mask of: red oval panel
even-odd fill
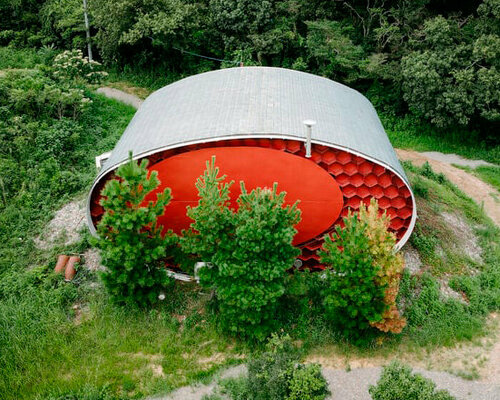
[[[172,191],[172,201],[166,208],[164,215],[159,218],[159,223],[177,233],[189,227],[192,220],[186,216],[186,206],[196,206],[198,202],[198,195],[195,183],[206,167],[206,162],[214,155],[221,175],[227,175],[226,181],[235,181],[231,188],[232,207],[237,207],[236,200],[240,194],[239,181],[244,180],[248,192],[257,187],[272,187],[274,182],[278,182],[278,192],[286,191],[286,204],[293,204],[296,200],[300,200],[299,207],[302,212],[302,220],[296,227],[298,231],[294,239],[294,244],[302,243],[319,235],[333,224],[339,215],[343,205],[343,196],[338,185],[331,175],[311,160],[277,150],[257,147],[217,147],[183,153],[166,159],[152,166],[149,170],[156,170],[161,183],[158,189],[147,197],[148,201],[156,198],[156,191],[162,191],[169,186]]]

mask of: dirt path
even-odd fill
[[[138,109],[144,101],[135,95],[127,93],[121,90],[109,87],[101,87],[96,90],[96,92],[102,94],[107,97],[120,101],[124,103],[132,106],[137,109]]]
[[[495,164],[490,163],[483,160],[473,160],[467,159],[455,154],[445,154],[441,152],[433,151],[424,152],[420,153],[428,158],[448,164],[453,164],[461,166],[475,168],[481,166],[494,166]]]
[[[396,149],[397,155],[401,160],[410,161],[419,166],[428,162],[434,171],[438,173],[442,173],[462,191],[474,200],[480,205],[483,205],[485,213],[500,227],[500,204],[497,199],[499,195],[498,191],[493,187],[474,176],[445,162],[439,161],[428,157],[424,154],[409,150]]]

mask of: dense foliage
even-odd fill
[[[61,195],[74,192],[76,188],[81,187],[81,183],[72,170],[63,168],[72,164],[80,156],[80,152],[75,151],[77,144],[87,140],[83,136],[84,115],[92,100],[86,95],[83,88],[70,81],[56,81],[51,75],[52,69],[42,71],[38,70],[27,72],[10,72],[5,79],[0,79],[0,167],[2,171],[0,179],[0,207],[5,207],[14,196],[22,197],[28,202],[32,198],[42,199],[47,194]]]
[[[223,391],[235,400],[324,400],[329,393],[327,382],[323,376],[319,364],[299,364],[299,354],[292,344],[291,338],[287,335],[279,336],[275,334],[268,341],[264,352],[252,357],[248,363],[248,375],[242,378],[222,380]]]
[[[111,2],[103,0],[88,0],[92,41],[95,53],[108,64],[122,69],[153,74],[161,85],[166,83],[165,78],[240,64],[278,66],[313,72],[348,84],[366,93],[382,108],[401,115],[409,111],[439,127],[467,126],[481,132],[481,139],[497,145],[499,139],[490,133],[498,129],[499,115],[500,0],[461,2],[430,0],[357,0],[353,1],[293,0],[265,1],[261,2],[233,0],[118,0]],[[86,44],[82,2],[78,0],[8,1],[0,3],[0,45],[47,47],[52,45],[60,49],[78,48],[85,51]]]
[[[284,206],[285,192],[277,193],[277,184],[271,189],[256,188],[249,193],[241,182],[241,193],[238,199],[238,211],[229,208],[230,194],[229,190],[231,183],[224,183],[225,176],[219,176],[219,170],[215,165],[214,157],[211,162],[207,162],[207,168],[196,184],[200,199],[197,207],[188,208],[187,215],[194,220],[189,231],[181,241],[185,252],[198,255],[207,265],[199,271],[201,284],[214,290],[217,296],[222,324],[230,331],[261,340],[276,329],[276,313],[278,301],[285,291],[286,272],[292,265],[299,252],[291,243],[296,231],[294,227],[300,220],[300,212],[295,204],[291,206]]]
[[[372,385],[369,390],[373,400],[398,400],[402,399],[409,400],[455,400],[446,390],[435,390],[437,384],[419,374],[413,374],[411,368],[394,361],[383,369],[381,377],[375,386]]]
[[[103,198],[100,203],[105,212],[98,226],[99,239],[96,243],[101,250],[102,262],[108,268],[102,274],[102,279],[112,298],[117,302],[142,305],[148,305],[156,301],[164,292],[172,282],[164,267],[165,260],[177,243],[177,237],[171,232],[162,235],[162,226],[157,224],[157,218],[164,214],[165,208],[170,203],[171,195],[169,188],[158,194],[155,201],[145,201],[147,195],[160,185],[156,170],[149,174],[147,168],[147,160],[143,160],[140,165],[130,157],[129,162],[119,167],[116,174],[119,179],[113,179],[107,182],[102,192]]]
[[[359,214],[350,214],[343,220],[345,227],[338,226],[332,235],[327,235],[322,249],[319,253],[321,262],[328,266],[324,273],[321,291],[326,317],[336,324],[346,335],[356,338],[362,337],[371,326],[386,332],[400,333],[406,322],[401,318],[395,304],[400,279],[403,268],[402,256],[394,253],[395,236],[387,230],[390,218],[385,215],[379,216],[378,206],[375,199],[369,206],[361,205]]]

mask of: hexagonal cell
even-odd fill
[[[403,198],[398,196],[398,197],[392,199],[391,202],[391,206],[399,209],[404,207],[406,204],[406,200]]]
[[[380,208],[385,209],[389,208],[390,206],[390,199],[386,198],[387,197],[383,197],[379,199],[378,198],[378,203]]]
[[[365,198],[369,196],[371,197],[371,195],[370,190],[366,187],[362,186],[364,187],[359,187],[356,192],[357,192],[357,195],[362,198]]]
[[[353,155],[353,162],[357,163],[355,164],[360,164],[366,161],[366,159],[362,157],[357,155]]]
[[[302,142],[296,141],[288,141],[286,145],[287,150],[292,153],[296,153],[299,152],[302,146]]]
[[[329,172],[335,176],[336,176],[342,173],[344,168],[343,167],[341,164],[335,163],[331,165],[329,165],[328,170]]]
[[[393,184],[399,188],[400,188],[406,185],[405,184],[398,176],[394,175],[392,179]]]
[[[403,197],[407,198],[411,198],[411,194],[409,190],[406,186],[400,188],[399,191],[399,192]]]
[[[400,218],[406,219],[411,217],[412,213],[412,211],[409,207],[406,207],[398,209],[397,214]]]
[[[398,230],[402,228],[403,226],[403,221],[401,219],[397,218],[393,218],[391,221],[390,225],[392,229]]]
[[[370,192],[372,196],[378,199],[379,198],[383,196],[384,192],[383,193],[383,188],[377,185],[378,186],[372,187],[370,188]]]
[[[392,186],[385,188],[384,191],[385,196],[391,199],[393,199],[399,196],[399,194],[398,190],[395,186]]]
[[[386,188],[392,185],[392,181],[390,175],[388,174],[384,174],[380,176],[379,175],[378,180],[379,184],[384,188]]]
[[[313,149],[319,153],[322,154],[329,150],[329,147],[322,145],[317,144],[313,144]]]
[[[348,198],[353,197],[356,193],[357,192],[356,188],[351,185],[348,185],[343,188],[342,187],[342,192],[344,196]]]
[[[363,186],[364,180],[361,174],[356,174],[352,176],[350,180],[351,184],[357,187]]]
[[[373,174],[368,174],[370,175],[365,176],[364,183],[365,181],[366,186],[371,187],[378,185],[378,181],[377,176]]]
[[[326,170],[328,170],[328,166],[327,164],[323,162],[319,162],[318,165],[322,168]]]
[[[258,143],[260,147],[267,148],[271,147],[271,141],[268,139],[262,138],[264,139],[258,139]]]
[[[100,205],[93,205],[91,208],[91,215],[92,217],[96,217],[102,215],[104,212],[104,208]]]
[[[332,150],[328,150],[322,154],[322,161],[328,164],[329,165],[335,162],[336,158],[335,154]]]
[[[392,219],[397,217],[397,209],[393,208],[394,207],[389,207],[386,211],[387,213],[391,218]]]
[[[361,202],[362,203],[367,207],[369,206],[371,201],[371,197],[366,197],[362,199]]]
[[[321,247],[322,243],[319,241],[315,241],[307,245],[307,248],[311,250],[311,251],[315,251],[319,249]]]
[[[350,162],[352,158],[350,153],[349,153],[342,151],[337,154],[337,161],[342,164],[346,164]]]
[[[348,175],[353,175],[357,173],[357,165],[351,162],[349,163],[344,165],[344,172]]]
[[[360,164],[359,163],[358,170],[361,174],[366,175],[372,172],[373,168],[373,165],[369,162],[364,162]]]
[[[311,152],[311,157],[310,159],[316,163],[319,164],[319,161],[320,163],[322,159],[321,154],[318,153],[314,151]]]
[[[385,167],[384,167],[380,165],[376,164],[375,166],[374,164],[373,172],[378,176],[382,175],[385,171]]]
[[[349,199],[348,200],[346,204],[347,206],[352,208],[354,209],[358,209],[361,201],[361,198],[357,196],[354,196]]]
[[[350,177],[347,175],[342,173],[335,177],[335,179],[340,186],[342,187],[350,183]]]
[[[244,139],[243,141],[244,145],[249,146],[257,146],[258,144],[257,140],[252,138],[248,138],[250,139]],[[283,150],[286,149],[286,142],[283,140],[273,140],[272,142],[273,144],[273,148],[275,145],[275,143],[280,142],[283,144]]]
[[[284,140],[280,139],[275,139],[271,141],[271,147],[278,150],[285,150],[286,148],[286,144]]]

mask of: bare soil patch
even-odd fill
[[[133,107],[137,109],[141,106],[143,100],[136,96],[137,95],[127,93],[121,90],[109,87],[102,87],[98,88],[96,92],[110,98],[120,101]]]
[[[463,251],[468,256],[476,262],[482,262],[481,256],[482,250],[479,245],[477,237],[467,222],[460,216],[454,213],[443,212],[441,215],[459,242],[457,244]]]
[[[49,223],[42,234],[34,240],[36,246],[41,249],[46,250],[51,248],[57,243],[61,241],[63,245],[69,245],[77,242],[80,237],[79,232],[85,224],[85,199],[76,199],[64,206],[55,213],[54,217]]]

